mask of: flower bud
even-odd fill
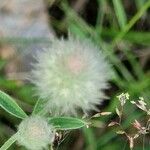
[[[54,139],[55,134],[53,129],[52,126],[48,125],[47,121],[41,117],[37,116],[31,116],[31,117],[24,119],[21,123],[18,128],[17,138],[18,144],[23,146],[30,150],[42,150],[42,149],[47,147],[49,143],[51,145]]]

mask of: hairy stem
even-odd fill
[[[0,149],[1,150],[6,150],[17,140],[17,136],[16,135],[18,134],[15,134],[9,138],[2,146]]]

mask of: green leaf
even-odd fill
[[[123,29],[127,22],[127,18],[125,13],[123,5],[121,1],[122,0],[113,0],[113,3],[116,15],[118,19],[119,24],[121,28],[122,29]]]
[[[0,149],[1,150],[7,150],[17,139],[17,134],[14,134],[14,135],[9,138],[11,139],[9,139],[4,143]]]
[[[95,136],[93,128],[83,128],[82,131],[84,135],[84,137],[86,144],[87,147],[84,149],[91,150],[96,150],[97,148],[97,143],[96,136]]]
[[[1,91],[0,92],[0,107],[1,107],[6,111],[11,114],[19,118],[23,118],[22,119],[26,117],[27,117],[26,113],[23,111],[13,99],[14,98],[12,98],[8,95],[5,93]]]
[[[69,30],[72,35],[75,35],[79,37],[80,38],[84,39],[86,36],[86,32],[85,32],[77,25],[75,25],[77,24],[73,22],[72,24],[72,21],[69,25]]]
[[[49,118],[48,122],[50,123],[48,124],[52,124],[56,129],[61,130],[67,130],[78,129],[83,127],[87,125],[88,125],[88,123],[82,120],[77,118],[67,117],[55,117],[53,118]]]

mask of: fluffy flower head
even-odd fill
[[[38,62],[34,64],[30,79],[32,83],[34,83],[36,87],[37,93],[41,98],[49,100],[46,106],[49,110],[55,114],[57,113],[62,114],[72,114],[76,113],[77,108],[81,108],[85,112],[91,109],[95,109],[95,105],[99,103],[104,97],[102,90],[107,88],[107,82],[110,77],[110,67],[105,58],[98,48],[97,48],[89,41],[80,41],[71,37],[67,40],[54,40],[50,48],[38,53],[36,60]]]
[[[42,149],[47,147],[47,145],[52,143],[54,139],[55,133],[54,135],[53,128],[50,126],[49,126],[46,120],[38,116],[33,116],[35,117],[29,117],[22,121],[18,128],[17,139],[18,143],[23,146],[24,146],[28,149],[33,150],[42,150]]]

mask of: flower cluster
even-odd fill
[[[47,110],[48,110],[54,114],[65,114],[69,115],[72,114],[76,114],[78,107],[84,111],[82,112],[87,112],[92,109],[96,109],[95,105],[100,103],[105,97],[103,90],[109,87],[107,83],[111,76],[110,66],[106,60],[102,52],[96,47],[88,41],[80,41],[71,37],[67,40],[61,39],[63,40],[57,40],[53,41],[50,48],[38,53],[36,59],[37,63],[33,64],[33,69],[30,77],[30,81],[35,85],[37,93],[40,97],[40,98],[48,100],[48,102],[46,105]]]
[[[133,123],[131,123],[133,128],[135,129],[135,133],[129,133],[123,128],[122,124],[122,120],[123,112],[125,105],[127,101],[128,99],[129,101],[129,94],[127,93],[123,93],[118,96],[117,97],[120,103],[121,108],[116,107],[116,113],[119,118],[119,121],[113,121],[108,124],[108,127],[116,126],[119,127],[120,129],[119,131],[117,127],[117,129],[116,133],[122,135],[126,136],[126,138],[127,138],[129,142],[129,146],[131,150],[133,149],[135,140],[137,140],[137,138],[139,138],[142,134],[142,136],[148,134],[150,129],[150,119],[147,120],[146,122],[146,126],[143,126],[139,121],[135,119]],[[139,97],[139,100],[135,101],[131,100],[130,103],[134,105],[138,108],[142,110],[143,112],[147,112],[146,113],[149,119],[150,112],[150,111],[149,107],[148,107],[146,102],[145,102],[143,97]]]
[[[131,103],[135,105],[140,109],[147,113],[149,116],[150,114],[150,109],[148,108],[147,107],[147,103],[145,102],[143,97],[139,97],[139,100],[135,101],[131,101]]]

